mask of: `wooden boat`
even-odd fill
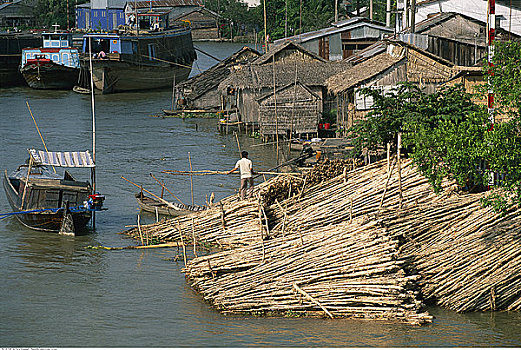
[[[42,40],[41,36],[28,33],[2,33],[0,36],[0,88],[4,87],[25,85],[26,83],[19,70],[22,54],[22,48],[31,47],[38,47],[42,45]]]
[[[80,70],[79,52],[77,48],[72,47],[72,33],[60,32],[56,29],[51,33],[42,33],[43,41],[43,48],[27,48],[22,50],[22,58],[20,71],[28,85],[32,88],[39,89],[57,89],[70,90],[77,83]]]
[[[4,172],[3,185],[10,205],[17,219],[24,225],[31,229],[75,234],[81,231],[91,219],[93,211],[101,209],[104,197],[92,193],[92,185],[87,181],[77,181],[66,170],[62,177],[48,167],[85,167],[93,169],[94,164],[88,152],[48,152],[31,149],[29,161],[17,168],[17,170],[8,175],[7,171]]]
[[[192,64],[196,57],[191,35],[191,27],[152,32],[145,32],[124,34],[112,33],[88,33],[83,36],[83,52],[82,66],[88,70],[90,66],[89,50],[92,55],[92,66],[93,80],[95,88],[105,93],[125,91],[154,89],[170,87],[174,79],[178,82],[186,80],[190,73]]]
[[[143,194],[143,192],[135,193],[135,197],[141,210],[152,213],[167,216],[180,216],[202,211],[209,209],[204,206],[194,206],[160,201],[160,200],[149,197]]]

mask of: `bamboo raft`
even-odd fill
[[[227,250],[195,258],[188,262],[184,270],[194,289],[200,292],[207,301],[223,313],[247,313],[263,315],[298,315],[396,320],[416,324],[431,322],[432,317],[422,311],[423,300],[433,301],[444,307],[460,312],[494,310],[521,310],[521,261],[520,210],[516,208],[501,217],[479,203],[485,194],[461,194],[454,183],[444,182],[444,193],[438,196],[433,193],[426,179],[418,173],[410,160],[403,162],[393,160],[390,164],[384,161],[360,168],[355,165],[332,163],[315,173],[311,172],[300,179],[293,177],[277,177],[255,187],[255,200],[238,201],[235,196],[227,198],[217,206],[205,212],[141,227],[162,242],[179,241],[182,245],[208,243]],[[125,232],[136,237],[136,230]]]

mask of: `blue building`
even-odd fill
[[[125,19],[124,8],[127,0],[93,0],[89,3],[76,6],[76,28],[85,30],[90,29],[107,31],[115,29],[120,25],[125,25]]]

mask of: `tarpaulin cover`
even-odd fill
[[[59,167],[76,167],[91,168],[96,167],[94,163],[89,152],[88,151],[76,152],[50,152],[32,149],[30,149],[29,152],[34,161],[39,164],[44,165],[49,165]]]

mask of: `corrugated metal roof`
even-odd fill
[[[60,167],[86,167],[91,168],[96,167],[88,151],[78,152],[50,152],[32,149],[30,149],[29,153],[36,163],[43,165],[48,165]]]
[[[168,7],[191,6],[203,6],[202,0],[155,0],[153,1],[147,1],[127,2],[128,5],[133,8],[148,8],[153,7],[151,8],[162,7]]]
[[[393,33],[393,29],[389,27],[385,27],[384,25],[380,25],[365,18],[360,17],[356,17],[344,21],[338,22],[333,23],[333,26],[315,31],[304,33],[300,35],[296,35],[286,38],[280,39],[275,41],[275,44],[288,40],[301,43],[305,42],[322,37],[338,33],[355,29],[361,27],[365,26],[384,32],[389,33]]]

